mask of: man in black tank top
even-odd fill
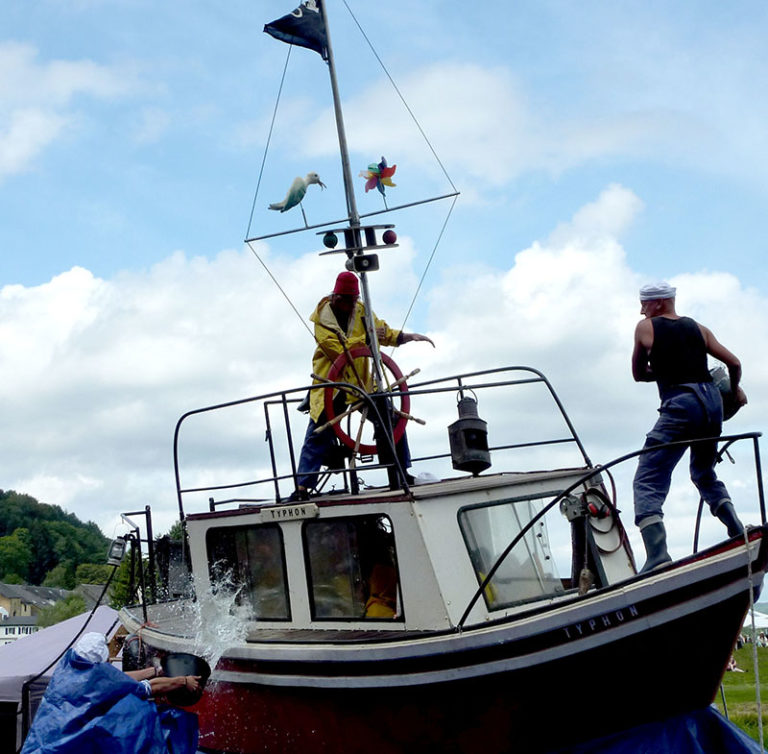
[[[671,560],[667,549],[662,507],[670,488],[672,472],[686,450],[686,445],[662,448],[656,446],[666,443],[718,437],[721,432],[723,416],[722,399],[708,372],[707,354],[726,364],[735,400],[739,406],[748,402],[740,386],[741,366],[738,358],[718,342],[710,330],[688,317],[680,317],[675,310],[675,290],[665,282],[643,287],[640,292],[642,320],[637,324],[632,361],[633,378],[637,381],[656,381],[661,401],[658,420],[647,436],[644,448],[654,448],[640,456],[634,482],[635,521],[642,535],[647,557],[642,573]],[[714,470],[717,447],[714,441],[691,444],[690,472],[692,480],[713,514],[726,525],[729,537],[743,534],[744,528],[737,516],[725,485],[718,479]]]

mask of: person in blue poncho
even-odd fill
[[[197,717],[181,709],[159,706],[148,702],[153,698],[184,687],[191,692],[200,692],[200,677],[190,676],[145,678],[138,680],[107,662],[108,650],[104,635],[97,633],[87,633],[63,657],[54,672],[22,750],[22,754],[161,754],[193,754],[197,749]],[[154,675],[154,670],[132,671],[133,676]]]

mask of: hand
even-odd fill
[[[416,333],[410,333],[405,335],[404,333],[403,342],[418,342],[418,341],[430,343],[433,347],[436,347],[434,343],[428,336]]]
[[[746,405],[748,402],[746,395],[741,387],[737,387],[734,396],[737,405],[742,406]]]
[[[195,693],[199,691],[200,687],[199,680],[200,682],[200,676],[184,676],[184,688],[189,691],[195,692]]]

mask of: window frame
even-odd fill
[[[307,595],[311,621],[325,623],[331,622],[354,623],[363,623],[384,622],[389,624],[402,625],[405,621],[405,611],[402,596],[402,586],[401,571],[398,554],[394,523],[390,515],[383,513],[366,513],[360,514],[308,520],[302,522],[301,541],[304,560]],[[367,520],[373,522],[373,527],[377,526],[379,521],[386,521],[390,530],[388,545],[391,549],[391,565],[395,573],[395,613],[392,617],[372,616],[365,616],[365,607],[370,597],[370,591],[368,598],[363,600],[361,615],[357,616],[323,615],[319,614],[312,574],[312,562],[308,530],[323,525],[358,523]],[[357,560],[362,584],[366,582],[365,573],[371,574],[375,562],[373,553],[363,553],[359,547]],[[356,537],[360,535],[359,524],[356,528]]]
[[[543,508],[547,501],[552,499],[561,493],[563,489],[557,489],[538,493],[515,496],[489,502],[476,503],[460,507],[457,511],[457,523],[466,548],[467,555],[471,565],[473,574],[477,580],[477,589],[484,583],[471,552],[476,549],[469,540],[467,528],[462,525],[462,517],[469,512],[480,509],[486,510],[502,506],[509,506],[518,503],[531,503],[541,500]],[[482,596],[488,611],[499,611],[541,600],[562,596],[566,591],[562,586],[562,581],[557,571],[555,559],[552,557],[553,569],[553,576],[557,585],[555,591],[543,592],[537,595],[509,601],[508,600],[491,602],[487,591],[493,584],[493,577],[482,591]],[[525,542],[525,538],[532,532],[531,528],[521,541]],[[546,515],[539,520],[545,522]],[[548,549],[549,547],[549,535],[547,534]]]
[[[280,554],[279,560],[282,576],[282,583],[286,609],[286,615],[279,617],[258,615],[254,610],[251,614],[250,620],[260,622],[276,622],[285,623],[293,621],[292,612],[291,593],[285,547],[285,537],[282,526],[275,522],[267,522],[263,523],[255,523],[232,526],[215,526],[208,529],[205,533],[206,554],[208,566],[208,575],[209,583],[213,589],[215,583],[213,570],[216,562],[212,556],[212,551],[210,538],[214,535],[222,532],[231,533],[234,537],[237,532],[246,532],[252,530],[267,530],[277,532],[277,544]],[[253,604],[252,598],[248,596],[247,600],[237,603],[238,605]],[[234,568],[238,568],[240,561],[236,560],[230,565]]]

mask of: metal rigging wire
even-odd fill
[[[436,253],[446,227],[456,203],[458,195],[453,197],[453,200],[446,216],[426,265],[423,271],[415,292],[405,316],[400,329],[403,330],[408,319],[411,313],[433,260]]]
[[[453,200],[444,220],[437,238],[401,325],[402,330],[409,318],[435,256],[458,197],[458,192],[446,169],[418,120],[405,99],[372,43],[349,6],[346,0],[342,0],[350,15],[417,128],[454,192]],[[246,239],[250,237],[253,218],[276,118],[291,52],[293,45],[289,44],[285,63],[281,79],[260,169],[246,233]],[[314,334],[285,291],[250,241],[246,241],[248,246],[311,336],[315,339]]]
[[[454,191],[458,191],[457,190],[436,152],[421,126],[393,79],[380,57],[369,38],[364,31],[348,4],[346,0],[342,0],[354,22],[389,80],[404,106],[414,122],[444,174]]]
[[[259,173],[246,233],[246,239],[250,236],[251,228],[257,200],[276,118],[289,61],[293,45],[289,44],[272,117]],[[314,335],[306,323],[304,318],[298,311],[292,301],[250,241],[248,241],[247,245],[286,300],[314,341]]]
[[[272,135],[274,128],[277,113],[289,61],[293,45],[289,44],[286,58],[271,121],[258,178],[245,238],[250,236],[251,227],[257,199]]]
[[[344,5],[391,84],[420,133],[455,193],[457,190],[447,171],[418,120],[408,104],[387,68],[347,2],[347,0],[343,0]],[[458,193],[454,197],[439,233],[430,256],[424,269],[415,292],[402,323],[401,330],[403,329],[412,311],[433,260],[458,197]]]

